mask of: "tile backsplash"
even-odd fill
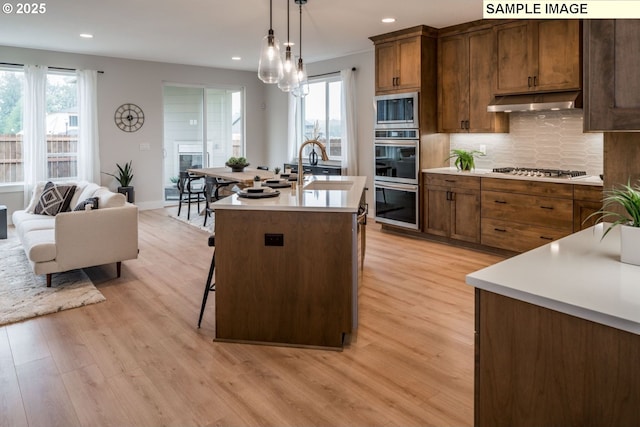
[[[590,175],[602,174],[603,168],[603,133],[583,133],[583,112],[580,108],[574,110],[510,113],[510,134],[451,134],[450,139],[451,149],[479,150],[481,145],[485,145],[487,155],[476,158],[476,169],[491,169],[497,167],[533,167],[559,169],[584,170]]]

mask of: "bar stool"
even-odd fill
[[[215,267],[215,235],[211,235],[208,239],[208,247],[214,247],[214,251],[212,257],[211,263],[205,287],[198,323],[198,329],[200,327],[204,312],[208,297],[209,292],[215,291],[215,281],[212,285],[212,279]]]

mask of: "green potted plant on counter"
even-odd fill
[[[452,149],[449,157],[445,159],[445,162],[453,158],[455,158],[454,164],[458,170],[466,171],[470,171],[475,169],[475,157],[485,155],[480,151],[474,150],[470,151],[462,149]]]
[[[132,165],[132,161],[130,161],[123,166],[116,163],[117,169],[118,169],[117,174],[102,172],[115,178],[120,185],[117,190],[118,192],[124,194],[127,198],[128,203],[134,203],[135,199],[134,187],[131,184],[133,177]]]
[[[231,157],[226,161],[225,165],[231,168],[233,173],[234,172],[241,172],[243,171],[245,167],[249,166],[249,162],[248,164],[246,157]]]
[[[602,240],[615,226],[621,226],[620,231],[621,253],[620,260],[625,263],[640,265],[640,183],[633,186],[629,182],[625,185],[621,185],[605,191],[605,196],[603,199],[603,208],[589,216],[585,221],[594,216],[598,217],[596,223],[607,222],[608,224],[602,235]]]

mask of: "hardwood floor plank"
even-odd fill
[[[61,376],[73,404],[74,408],[82,426],[121,426],[129,424],[131,420],[122,409],[121,403],[117,397],[117,393],[111,389],[100,369],[97,365],[92,365],[66,373]]]
[[[500,257],[384,232],[372,221],[368,227],[363,282],[359,289],[359,329],[343,352],[214,342],[215,318],[215,293],[210,294],[201,330],[196,327],[204,285],[213,249],[207,246],[208,233],[168,217],[169,209],[140,212],[139,258],[123,263],[123,276],[116,280],[113,266],[100,266],[86,270],[108,301],[0,328],[0,393],[21,400],[0,416],[20,423],[20,413],[31,425],[83,425],[190,426],[223,425],[418,426],[471,425],[473,421],[473,359],[474,307],[473,290],[463,282],[466,274],[499,261]],[[10,383],[12,369],[19,385]]]
[[[28,425],[22,399],[8,337],[6,327],[0,327],[0,396],[0,426],[26,427]]]
[[[24,406],[29,426],[68,427],[80,426],[81,424],[76,414],[67,390],[52,358],[48,357],[39,359],[26,363],[16,365],[16,369]]]

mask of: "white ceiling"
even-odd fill
[[[0,13],[0,45],[42,49],[135,59],[245,70],[256,70],[261,40],[268,31],[269,0],[50,0],[45,3],[46,13],[39,15],[24,15]],[[368,37],[421,24],[439,28],[482,18],[482,0],[309,0],[303,8],[303,59],[308,63],[347,55],[372,49],[372,44]],[[291,39],[298,43],[299,10],[292,0],[273,0],[273,28],[281,43],[286,40],[286,4],[291,8]],[[381,19],[390,16],[397,19],[394,24],[382,24]],[[92,33],[94,39],[81,39],[79,33]],[[240,56],[242,61],[232,61],[231,56]],[[292,49],[298,54],[298,44]]]

